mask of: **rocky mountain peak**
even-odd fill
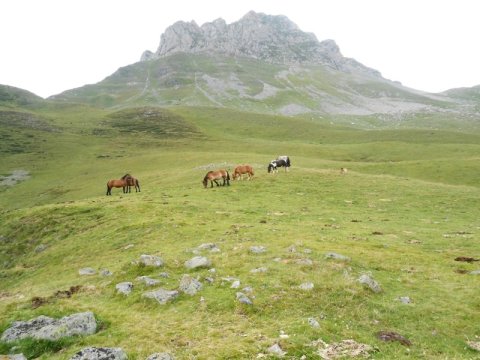
[[[304,32],[294,23],[285,16],[281,15],[274,16],[250,11],[236,22],[228,24],[221,18],[199,26],[193,21],[189,22],[179,21],[168,27],[162,35],[159,47],[155,53],[145,51],[141,59],[143,61],[165,57],[179,52],[190,53],[207,53],[256,58],[270,63],[291,64],[321,64],[344,72],[361,71],[369,75],[380,76],[376,71],[365,67],[354,60],[343,57],[337,44],[332,39],[319,42],[314,34]]]

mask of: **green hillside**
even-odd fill
[[[466,342],[479,340],[478,290],[480,278],[470,273],[479,269],[479,262],[455,262],[457,256],[479,258],[480,200],[480,132],[411,127],[365,130],[330,117],[316,118],[257,114],[224,108],[156,106],[137,100],[135,107],[96,108],[67,102],[45,101],[33,108],[10,102],[0,126],[2,140],[0,234],[0,333],[14,321],[31,319],[40,315],[59,317],[82,311],[93,311],[100,325],[97,334],[54,342],[24,340],[13,344],[0,342],[0,354],[23,352],[30,359],[67,359],[86,346],[122,347],[131,359],[145,359],[154,352],[170,352],[177,359],[236,359],[275,358],[267,349],[278,343],[288,359],[319,358],[318,338],[329,344],[348,339],[373,346],[372,359],[471,359],[478,355]],[[141,296],[150,289],[136,279],[144,274],[161,281],[159,287],[176,290],[184,273],[198,279],[204,286],[196,295],[181,294],[165,306]],[[253,181],[232,181],[230,186],[203,189],[201,181],[208,170],[222,166],[230,170],[238,163],[252,163],[256,173]],[[141,192],[126,194],[115,188],[112,196],[105,196],[107,180],[131,173],[140,180]],[[285,153],[292,158],[292,171],[267,174],[268,161]],[[210,258],[214,269],[187,270],[183,264],[197,254]],[[143,253],[161,256],[166,264],[158,270],[136,264]],[[408,348],[397,341],[383,342],[376,334],[381,331],[393,331],[413,342]],[[357,281],[365,273],[379,282],[383,291],[376,294]],[[116,283],[132,281],[135,289],[128,297],[115,292]],[[19,169],[27,173],[13,185],[2,183]],[[253,306],[240,303],[235,296],[240,291],[252,298]],[[349,261],[325,258],[330,251],[350,257]],[[96,275],[80,276],[78,270],[89,266],[97,271]],[[220,252],[197,249],[207,243],[215,243]],[[250,248],[262,245],[266,251],[255,255]],[[100,276],[102,268],[114,273],[109,277]],[[58,295],[71,288],[77,289],[69,296]],[[311,327],[309,317],[317,320],[320,327]],[[347,175],[340,175],[339,167],[349,168]],[[232,288],[233,278],[240,280],[239,288]],[[406,305],[398,299],[407,297],[412,301]]]

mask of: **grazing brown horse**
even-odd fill
[[[211,187],[213,187],[213,181],[218,187],[219,185],[220,184],[216,181],[222,179],[223,179],[223,183],[222,186],[225,186],[225,184],[230,185],[229,181],[230,177],[229,172],[223,169],[219,169],[221,170],[210,171],[207,173],[202,182],[205,188],[207,188],[208,182],[209,180],[211,183]]]
[[[126,178],[128,174],[126,175],[120,179],[113,179],[108,181],[107,184],[107,191],[106,195],[111,195],[111,190],[113,187],[118,188],[123,188],[123,193],[127,192],[126,191],[126,188],[128,185]]]
[[[136,193],[137,192],[141,192],[140,187],[138,179],[134,177],[129,174],[127,174],[121,179],[125,179],[127,182],[126,193],[130,193],[131,191],[131,186],[135,186]]]
[[[242,179],[244,174],[247,174],[248,178],[246,179],[250,180],[254,176],[254,172],[252,166],[251,166],[247,164],[243,165],[239,165],[236,167],[235,168],[233,174],[233,180],[237,179],[237,178],[241,180]]]

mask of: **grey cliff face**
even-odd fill
[[[167,28],[161,39],[160,44],[155,54],[147,51],[142,55],[142,61],[165,57],[179,52],[190,53],[212,53],[233,56],[247,57],[278,64],[322,64],[337,70],[348,72],[359,71],[375,76],[380,76],[379,73],[362,65],[354,60],[343,57],[337,44],[332,39],[319,42],[314,34],[301,31],[297,25],[284,16],[273,16],[251,11],[238,21],[228,25],[222,18],[199,26],[194,21],[188,22],[179,21]]]

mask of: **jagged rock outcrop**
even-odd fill
[[[337,44],[332,39],[319,42],[314,34],[301,31],[297,25],[284,16],[273,16],[251,11],[238,21],[227,25],[224,19],[220,19],[198,26],[194,21],[188,22],[180,21],[167,28],[161,36],[160,44],[156,52],[145,51],[141,57],[142,61],[164,57],[180,52],[189,53],[215,53],[230,56],[242,56],[262,60],[270,63],[287,64],[322,64],[337,70],[348,72],[359,71],[372,76],[381,76],[379,72],[368,68],[353,59],[343,57]]]
[[[97,325],[93,312],[84,312],[70,315],[57,320],[43,315],[28,321],[17,321],[13,323],[11,327],[4,331],[1,337],[1,341],[7,342],[11,342],[27,338],[51,340],[57,340],[64,337],[79,335],[90,335],[96,333]]]

